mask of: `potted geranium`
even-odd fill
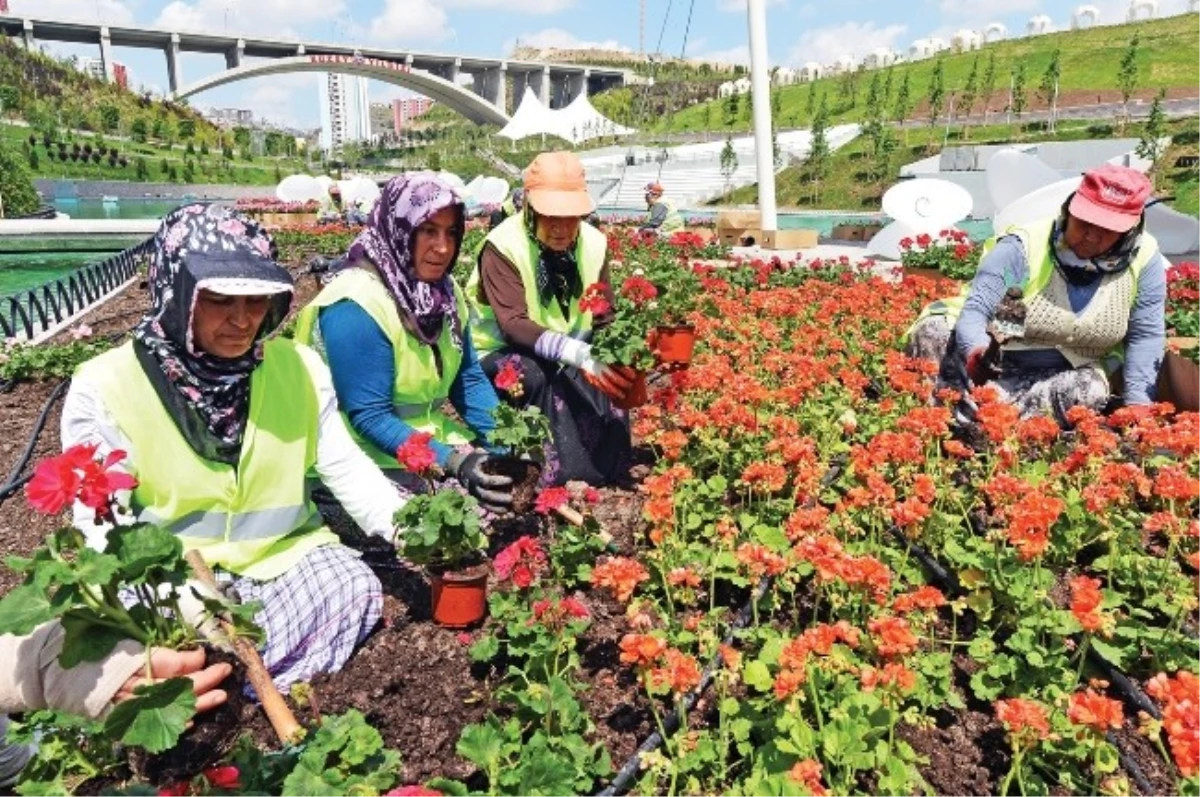
[[[900,241],[901,263],[906,272],[935,277],[939,275],[958,280],[971,280],[977,271],[982,249],[971,242],[967,233],[957,229],[946,229],[940,231],[936,237],[923,233],[914,238],[905,238]]]
[[[592,354],[606,365],[624,367],[633,371],[633,384],[622,399],[614,402],[619,408],[628,409],[639,406],[647,401],[645,375],[655,365],[655,357],[649,343],[650,332],[658,324],[658,288],[641,274],[633,274],[622,283],[610,308],[605,284],[597,282],[585,289],[580,299],[580,309],[595,314],[613,310],[611,323],[595,330],[592,342]]]
[[[398,543],[406,560],[423,568],[430,580],[433,621],[446,627],[457,628],[469,626],[482,618],[485,612],[488,569],[483,553],[488,543],[481,524],[479,504],[474,497],[453,489],[436,489],[431,477],[437,459],[429,445],[430,435],[416,432],[397,450],[397,459],[404,468],[424,479],[427,487],[426,492],[412,497],[392,518],[398,530]]]
[[[655,310],[656,322],[649,335],[648,342],[658,364],[667,369],[686,367],[692,359],[696,338],[696,330],[690,319],[691,313],[696,310],[703,292],[699,276],[690,267],[672,262],[660,260],[647,267],[645,276],[652,282],[658,293]]]

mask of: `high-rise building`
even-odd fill
[[[322,127],[321,146],[327,150],[335,150],[349,142],[367,140],[371,138],[370,110],[368,84],[367,78],[336,73],[328,73],[320,79],[319,88]]]
[[[429,111],[433,104],[433,100],[426,97],[413,97],[393,100],[392,106],[394,130],[398,134],[414,119],[423,115]]]
[[[98,80],[107,81],[103,61],[98,58],[83,58],[78,61],[78,68],[83,72]],[[112,61],[112,81],[122,88],[128,88],[128,69],[126,65],[117,61]]]

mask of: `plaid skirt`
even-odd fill
[[[381,582],[355,552],[343,545],[331,544],[311,550],[300,562],[278,577],[269,581],[258,581],[244,577],[232,579],[232,585],[242,602],[260,601],[262,605],[254,620],[263,629],[266,639],[260,652],[276,686],[286,694],[294,683],[306,682],[318,673],[338,671],[346,664],[358,644],[369,635],[381,617],[383,601]],[[246,693],[253,694],[248,684]]]

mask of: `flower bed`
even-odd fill
[[[973,277],[978,267],[982,252],[981,247],[973,243],[966,232],[956,229],[944,229],[935,237],[924,233],[912,238],[905,238],[900,241],[902,267],[906,269],[940,273],[944,276],[958,280],[968,280]]]
[[[445,793],[545,794],[594,792],[606,787],[641,738],[658,729],[664,742],[631,767],[625,786],[639,793],[1129,793],[1138,777],[1161,793],[1197,791],[1196,636],[1200,418],[1159,407],[1150,415],[1076,413],[1072,436],[1043,420],[1018,421],[1013,409],[980,390],[980,428],[968,436],[951,424],[951,395],[932,396],[932,365],[899,355],[901,336],[923,304],[945,292],[937,281],[913,277],[897,284],[839,262],[750,261],[724,268],[693,264],[706,250],[693,242],[646,241],[610,230],[618,286],[637,269],[685,269],[704,297],[689,314],[700,338],[691,368],[657,380],[633,427],[653,465],[635,468],[636,490],[546,490],[534,515],[497,528],[490,551],[496,563],[487,624],[462,636],[431,627],[392,558],[374,556],[391,593],[409,601],[343,672],[317,679],[312,694],[326,720],[309,744],[320,754],[325,780],[303,781],[295,758],[242,747],[230,760],[246,776],[240,788],[270,791],[292,777],[315,788],[380,794],[417,781]],[[1147,693],[1141,718],[1137,703],[1116,687],[1123,673]],[[560,521],[554,510],[568,502],[586,515],[582,528]],[[1136,773],[1118,755],[1117,741],[1139,764]],[[430,650],[449,669],[422,668]],[[615,538],[605,550],[600,528]]]

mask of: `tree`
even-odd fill
[[[0,85],[0,108],[7,116],[16,116],[20,115],[20,92],[14,85]]]
[[[192,160],[185,160],[183,171],[183,181],[188,184],[195,182],[195,166]]]
[[[895,119],[900,122],[905,121],[912,108],[912,101],[910,91],[910,70],[906,70],[898,92],[895,107]]]
[[[38,171],[40,167],[40,160],[36,148],[30,147],[27,154],[28,165],[31,171]]]
[[[815,93],[816,92],[815,79],[809,83],[808,88],[805,107],[805,117],[811,119],[814,111]]]
[[[1122,130],[1129,120],[1128,104],[1138,84],[1138,71],[1137,58],[1139,42],[1139,34],[1135,32],[1121,59],[1118,72],[1118,85],[1122,94],[1123,108],[1123,119],[1121,124]]]
[[[139,116],[132,123],[130,127],[131,136],[134,141],[140,143],[146,143],[148,133],[146,120]]]
[[[1061,75],[1060,58],[1060,49],[1056,48],[1053,53],[1049,64],[1041,78],[1037,94],[1041,100],[1051,107],[1050,122],[1050,130],[1054,131],[1054,119],[1053,106],[1056,101],[1058,90],[1058,83]]]
[[[185,118],[179,120],[177,127],[178,136],[182,139],[191,139],[195,136],[196,130],[196,124],[194,119]]]
[[[1027,100],[1026,86],[1025,63],[1019,64],[1015,75],[1013,79],[1011,107],[1012,112],[1019,118],[1026,106]]]
[[[102,129],[107,132],[113,132],[119,129],[120,121],[120,111],[116,106],[109,104],[105,104],[99,107],[100,120]]]
[[[890,65],[887,68],[880,101],[883,109],[885,118],[888,118],[888,109],[890,105],[893,87],[894,67]]]
[[[726,140],[719,157],[719,166],[720,172],[725,180],[726,187],[726,191],[728,191],[730,179],[736,171],[738,167],[738,160],[736,152],[734,148],[731,136],[727,135]]]
[[[831,153],[826,133],[828,125],[828,113],[824,95],[822,97],[811,126],[811,138],[809,151],[805,160],[805,164],[813,189],[813,198],[815,201],[819,188],[820,182],[828,170]]]
[[[874,119],[881,119],[884,115],[882,111],[882,82],[879,72],[875,71],[869,85],[865,103],[865,118],[869,120]]]
[[[978,94],[978,81],[979,77],[978,72],[979,58],[977,55],[974,59],[964,87],[960,96],[959,111],[963,117],[969,119],[971,113],[976,101]]]
[[[928,92],[930,126],[933,126],[945,105],[945,89],[944,66],[942,58],[938,56],[931,77]]]
[[[1160,89],[1153,102],[1139,142],[1136,148],[1136,154],[1140,157],[1150,160],[1152,165],[1150,172],[1153,182],[1157,182],[1158,173],[1157,165],[1166,148],[1166,119],[1162,107],[1162,101],[1165,97],[1165,89]]]
[[[732,127],[737,118],[738,106],[738,96],[735,89],[724,99],[724,122],[726,127]]]
[[[40,203],[28,166],[22,160],[18,152],[0,142],[0,199],[3,203],[2,216],[9,217],[27,215],[37,210]]]
[[[990,105],[995,92],[997,75],[995,59],[995,53],[994,51],[989,54],[989,58],[984,73],[980,94],[984,108],[984,122],[987,123],[988,115],[990,109]]]
[[[163,177],[166,178],[169,176],[171,168],[169,161],[165,157],[160,160],[160,170]]]

